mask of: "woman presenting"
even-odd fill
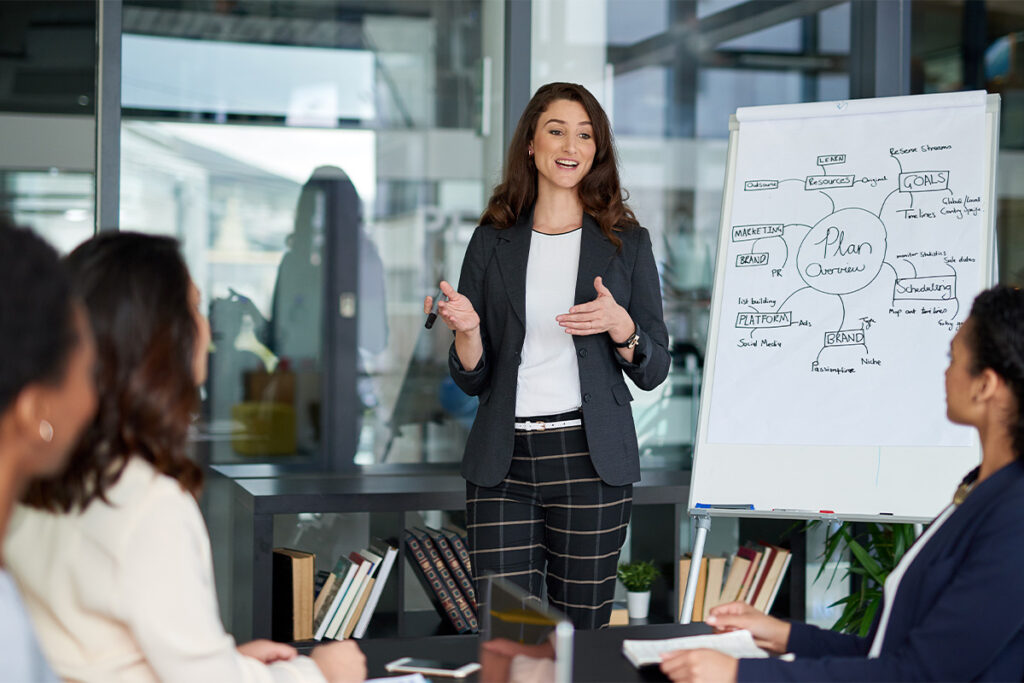
[[[467,248],[457,291],[444,281],[438,312],[455,335],[448,362],[454,380],[467,394],[480,396],[480,405],[465,448],[461,474],[467,479],[467,531],[476,580],[488,572],[514,582],[539,597],[546,579],[548,598],[580,628],[599,628],[608,623],[614,591],[617,561],[631,513],[632,483],[640,479],[637,441],[624,374],[645,391],[664,381],[670,365],[659,281],[649,235],[623,201],[610,127],[605,113],[591,93],[578,84],[554,83],[540,87],[525,109],[510,144],[503,175]]]
[[[864,639],[769,617],[740,602],[714,607],[706,621],[720,630],[749,629],[760,646],[774,652],[794,652],[794,663],[771,659],[738,660],[709,650],[680,651],[665,655],[660,668],[674,681],[911,681],[1017,681],[1024,680],[1024,584],[1021,574],[1024,556],[1024,291],[999,286],[978,295],[969,316],[952,340],[946,379],[947,416],[952,422],[977,428],[982,451],[981,465],[966,476],[947,508],[942,511],[886,580],[881,613]]]

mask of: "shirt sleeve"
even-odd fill
[[[179,490],[152,496],[120,550],[117,564],[123,600],[121,607],[127,624],[158,679],[170,683],[200,681],[279,683],[323,683],[324,679],[315,663],[306,656],[268,665],[237,652],[234,640],[224,629],[220,619],[214,585],[208,536],[198,506],[188,493]]]
[[[471,396],[479,395],[488,384],[490,372],[489,353],[489,342],[485,325],[484,276],[487,264],[487,256],[484,252],[483,227],[478,227],[473,233],[464,258],[457,291],[469,299],[480,319],[480,330],[483,352],[475,368],[465,369],[459,359],[453,340],[449,353],[449,367],[452,378],[462,391]]]
[[[652,390],[667,378],[670,362],[667,328],[664,321],[660,280],[655,261],[649,233],[645,228],[636,228],[642,233],[632,276],[630,301],[627,310],[635,324],[639,342],[634,350],[633,362],[628,362],[617,353],[613,355],[625,373],[641,390]]]

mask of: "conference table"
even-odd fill
[[[710,633],[712,629],[702,623],[692,624],[642,624],[618,626],[606,629],[576,632],[574,637],[573,682],[600,682],[663,681],[667,680],[656,667],[648,667],[638,670],[622,655],[621,644],[624,639],[659,639]],[[479,636],[473,635],[447,635],[424,638],[393,638],[361,640],[359,644],[367,658],[368,678],[389,677],[383,666],[391,661],[404,656],[463,662],[478,661]],[[465,681],[474,681],[476,677],[471,676]]]

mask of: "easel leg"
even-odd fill
[[[685,590],[682,612],[679,623],[686,624],[691,623],[691,617],[695,600],[696,587],[707,534],[711,525],[710,515],[698,515],[694,517],[696,527],[696,531]],[[703,616],[698,614],[698,618]]]

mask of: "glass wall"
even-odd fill
[[[476,404],[452,385],[446,366],[447,331],[424,329],[420,303],[442,277],[457,279],[464,249],[501,158],[501,4],[479,0],[288,2],[130,2],[123,9],[121,229],[166,233],[181,238],[194,279],[205,297],[214,336],[202,434],[211,462],[300,464],[340,469],[356,464],[458,460]]]
[[[64,253],[93,233],[94,211],[95,122],[93,98],[96,67],[95,33],[96,7],[92,2],[0,2],[0,181],[0,210],[10,213],[17,223],[31,226]]]
[[[994,2],[915,0],[912,6],[912,85],[914,93],[925,93],[980,89],[1001,95],[1000,148],[998,158],[996,193],[999,281],[1020,286],[1024,281],[1024,4],[1015,2]]]
[[[849,97],[850,6],[848,2],[822,2],[769,12],[770,7],[730,0],[535,0],[532,5],[532,87],[558,79],[584,83],[598,98],[612,118],[624,185],[630,194],[630,204],[642,224],[650,230],[661,273],[666,318],[672,343],[673,365],[669,380],[652,392],[631,388],[643,467],[688,468],[691,461],[720,216],[730,114],[740,107]]]

